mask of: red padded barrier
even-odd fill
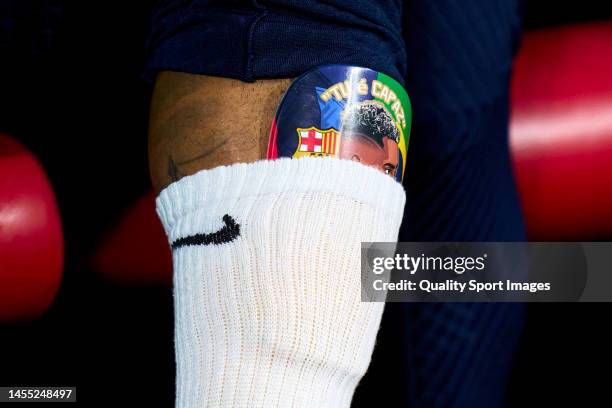
[[[172,265],[170,249],[164,232],[155,210],[155,194],[151,193],[140,199],[128,209],[111,232],[103,241],[93,260],[94,268],[104,276],[114,281],[126,284],[165,284],[171,282],[172,276]]]
[[[10,321],[37,317],[46,311],[55,299],[63,275],[64,243],[60,217],[53,191],[44,170],[36,158],[23,146],[9,136],[0,134],[0,321]]]
[[[612,238],[612,23],[602,23],[542,30],[526,33],[516,62],[512,86],[511,146],[516,177],[530,238],[568,240]]]

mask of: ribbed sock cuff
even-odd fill
[[[183,217],[189,214],[202,209],[211,214],[231,213],[235,206],[247,204],[259,197],[274,194],[289,194],[327,192],[340,196],[348,197],[384,212],[389,218],[390,223],[397,224],[401,221],[405,199],[403,187],[393,179],[377,170],[353,161],[330,158],[308,158],[294,159],[282,158],[272,161],[260,161],[252,163],[241,163],[204,170],[173,183],[163,190],[157,198],[157,210],[170,240],[175,240],[182,229],[190,229],[183,223],[190,222]]]

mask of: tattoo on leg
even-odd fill
[[[207,149],[202,153],[197,156],[177,163],[179,166],[184,165],[190,164],[197,161],[207,157],[208,156],[216,152],[216,151],[227,143],[227,140],[222,140],[216,145],[211,148]]]
[[[178,168],[177,164],[174,161],[171,155],[169,155],[168,158],[168,175],[171,179],[173,182],[178,180],[183,177],[183,176]]]
[[[183,161],[176,162],[170,154],[168,157],[168,175],[174,183],[186,175],[181,171],[180,167],[183,166],[188,165],[203,159],[212,154],[216,152],[221,147],[226,144],[225,139],[216,145],[200,154],[199,155]]]

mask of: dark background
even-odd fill
[[[55,189],[63,220],[66,245],[65,278],[56,303],[44,317],[34,322],[0,325],[0,385],[76,385],[81,405],[119,405],[120,400],[140,406],[172,406],[174,398],[174,371],[172,301],[170,288],[119,286],[97,277],[87,264],[90,254],[123,209],[150,189],[146,149],[146,132],[150,86],[141,79],[151,1],[0,1],[0,131],[11,134],[31,149],[42,161]],[[564,406],[574,402],[582,406],[612,404],[608,390],[611,336],[608,329],[610,307],[606,304],[529,304],[525,331],[520,344],[508,389],[508,406]],[[612,20],[612,6],[589,0],[569,3],[543,0],[525,2],[525,29],[596,20]],[[377,392],[388,392],[394,382],[391,367],[388,373],[380,372],[366,384],[378,387]]]

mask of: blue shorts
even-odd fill
[[[519,0],[371,0],[347,1],[343,0],[195,1],[169,0],[161,3],[154,14],[148,48],[148,76],[152,78],[156,71],[169,70],[235,78],[248,82],[261,78],[294,77],[317,65],[340,64],[364,66],[386,73],[405,85],[413,105],[413,127],[404,182],[407,193],[407,203],[400,239],[404,241],[520,241],[526,239],[510,164],[508,148],[508,90],[513,56],[520,40]],[[383,324],[383,335],[401,338],[401,355],[405,362],[401,390],[393,391],[413,406],[493,407],[502,405],[512,354],[522,327],[523,305],[466,303],[462,304],[392,304]],[[384,373],[385,352],[396,362],[399,356],[378,346],[371,371]]]

